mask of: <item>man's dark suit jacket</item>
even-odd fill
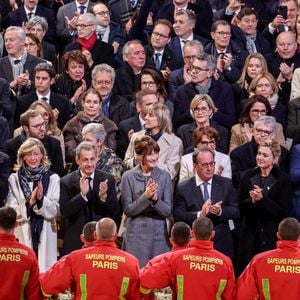
[[[34,15],[44,17],[47,21],[48,25],[48,29],[46,35],[45,34],[45,39],[52,43],[55,43],[56,30],[55,25],[55,16],[52,10],[43,6],[39,5],[38,4]],[[13,11],[10,12],[7,17],[7,26],[18,26],[22,27],[23,22],[28,22],[28,17],[25,11],[24,4],[17,9]]]
[[[4,117],[9,121],[12,116],[12,106],[10,98],[10,89],[8,81],[3,78],[0,78],[0,114]]]
[[[124,98],[118,95],[114,94],[112,94],[109,107],[109,119],[111,120],[118,126],[120,122],[129,118],[130,116],[130,105],[128,101]]]
[[[44,139],[41,141],[45,147],[49,158],[51,162],[50,170],[54,172],[60,176],[64,176],[65,174],[62,152],[61,148],[60,143],[56,138],[46,135]],[[11,172],[17,161],[17,152],[19,148],[26,139],[24,133],[22,134],[11,139],[6,142],[5,147],[5,153],[9,155],[10,159],[10,164]]]
[[[59,112],[57,121],[58,123],[59,128],[63,129],[63,128],[65,124],[70,118],[72,111],[72,107],[70,102],[68,98],[62,95],[57,93],[51,92],[50,95],[49,103],[54,110],[56,108]],[[20,115],[25,112],[34,101],[38,100],[38,97],[35,91],[30,93],[26,94],[18,98],[17,103],[16,118],[15,123],[18,124],[19,122]]]
[[[172,99],[174,98],[176,91],[178,87],[184,84],[184,79],[183,74],[184,72],[183,67],[182,67],[171,72],[168,78],[168,90],[169,98]]]
[[[182,62],[175,53],[175,52],[170,49],[168,45],[165,46],[163,54],[160,67],[160,70],[164,70],[167,68],[171,70],[172,71],[181,67],[182,67]],[[154,68],[155,68],[155,65],[153,59],[154,51],[150,44],[149,45],[145,47],[146,59],[146,66],[150,66]]]
[[[0,152],[0,207],[4,206],[4,199],[5,201],[8,193],[8,185],[9,169],[10,159],[9,161],[9,156],[2,152]]]
[[[235,107],[232,89],[230,85],[224,81],[212,79],[212,83],[209,89],[208,94],[213,100],[215,105],[219,110],[213,115],[212,119],[220,125],[225,127],[229,130],[236,122],[236,118]],[[178,88],[174,99],[174,103],[173,124],[176,129],[180,126],[184,124],[189,123],[193,121],[190,114],[190,104],[194,96],[199,93],[196,89],[194,83],[188,83],[190,84],[183,85]]]
[[[100,64],[105,63],[111,66],[112,67],[114,67],[114,51],[112,45],[108,44],[97,39],[97,40],[94,46],[90,51],[92,56],[93,62],[94,62],[92,67],[91,68],[91,69],[96,65]],[[81,50],[81,46],[80,45],[77,41],[73,41],[72,43],[66,46],[64,52],[68,52],[72,50]]]
[[[240,146],[231,151],[230,154],[232,169],[232,179],[233,183],[236,188],[239,186],[239,182],[242,175],[246,170],[253,168],[257,165],[256,161],[256,157],[258,149],[258,146],[253,137],[251,141]],[[289,151],[285,147],[281,146],[281,154],[279,162],[280,169],[288,173],[289,169]]]
[[[119,129],[117,133],[117,153],[119,157],[123,159],[125,156],[126,151],[129,144],[128,132],[132,129],[136,132],[142,130],[142,127],[139,119],[139,115],[137,113],[136,115],[126,120],[122,121],[119,125]]]
[[[56,49],[54,45],[45,41],[42,41],[41,45],[42,49],[42,58],[44,58],[46,60],[51,62],[54,67],[58,66],[57,65],[56,50]]]
[[[82,248],[82,244],[80,240],[80,235],[85,224],[90,221],[97,221],[104,217],[111,217],[117,224],[120,221],[121,211],[118,199],[117,200],[115,182],[113,177],[101,171],[96,170],[93,182],[92,201],[93,220],[89,220],[89,215],[88,202],[84,200],[80,193],[80,186],[79,182],[80,178],[80,171],[78,170],[65,176],[61,179],[60,192],[60,209],[61,213],[66,219],[66,223],[62,253],[64,255],[74,250]],[[99,186],[100,182],[105,180],[108,179],[108,189],[106,202],[100,201],[98,193],[99,193]]]
[[[232,238],[228,223],[228,219],[235,219],[239,218],[239,211],[238,207],[237,194],[230,179],[217,175],[213,175],[211,190],[211,197],[212,205],[222,200],[222,212],[220,216],[217,216],[210,213],[206,216],[212,220],[216,234],[214,241],[215,248],[230,257],[234,255]],[[201,209],[204,203],[201,187],[196,185],[195,176],[183,182],[178,184],[176,195],[174,201],[174,216],[175,222],[182,221],[192,226],[193,221],[197,218],[197,214]]]

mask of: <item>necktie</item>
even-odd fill
[[[29,12],[28,15],[28,20],[29,20],[33,17],[34,13],[33,12]]]
[[[85,12],[85,6],[81,5],[79,7],[78,5],[79,11],[80,14],[84,14]]]
[[[208,182],[203,182],[203,198],[204,202],[208,200],[209,199],[208,186]]]
[[[154,60],[155,68],[158,70],[160,70],[160,59],[161,53],[155,53],[154,56]]]
[[[41,97],[41,100],[47,101],[49,99],[46,97]]]
[[[15,62],[14,63],[15,65],[20,63],[22,61],[18,59],[17,59],[13,61]]]
[[[86,196],[88,200],[88,213],[89,221],[92,221],[93,219],[93,203],[92,190],[91,183],[92,179],[91,177],[87,177],[89,184],[89,190]]]

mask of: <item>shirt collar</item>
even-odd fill
[[[24,9],[27,16],[28,16],[29,13],[33,13],[35,16],[35,11],[36,13],[37,6],[31,11],[26,8],[24,4]]]
[[[198,175],[196,171],[195,174],[196,186],[199,186],[205,182],[205,180],[204,182]],[[206,182],[210,184],[211,186],[212,182],[212,177],[210,180],[206,181]]]
[[[42,95],[37,92],[39,91],[36,91],[37,96],[40,101],[42,97],[46,97],[49,102],[50,98],[50,92],[51,94],[50,88],[48,92],[46,95]]]
[[[94,181],[95,172],[94,172],[89,176],[87,177],[90,177],[92,181],[93,179]],[[86,174],[85,174],[79,169],[81,177],[83,176],[88,176]]]
[[[88,8],[89,2],[89,0],[87,1],[83,4],[78,3],[78,1],[75,1],[77,10],[79,9],[79,6],[86,6],[84,7]]]

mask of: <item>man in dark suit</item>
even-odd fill
[[[21,145],[26,139],[30,137],[39,139],[44,145],[51,163],[50,171],[51,170],[61,176],[65,175],[64,165],[61,147],[60,143],[57,139],[46,134],[46,128],[44,120],[41,114],[34,110],[27,110],[21,117],[21,125],[23,129],[22,133],[18,136],[7,141],[5,145],[5,153],[9,155],[10,159],[10,166],[11,170],[12,170],[17,161],[17,154],[18,150]]]
[[[145,117],[148,113],[149,107],[158,102],[156,94],[152,91],[144,90],[140,90],[136,95],[136,108],[138,113],[134,116],[126,120],[122,121],[119,125],[119,129],[117,133],[117,139],[118,143],[117,148],[117,153],[119,157],[124,158],[127,148],[129,144],[131,135],[135,132],[137,132],[143,129],[145,121]]]
[[[129,118],[130,116],[130,105],[128,101],[124,98],[116,94],[112,91],[115,80],[115,73],[114,69],[110,66],[106,64],[100,64],[95,66],[92,72],[92,85],[100,94],[102,98],[102,112],[105,117],[111,120],[118,126],[120,122]]]
[[[54,114],[57,118],[58,126],[62,129],[67,121],[69,120],[71,114],[72,108],[71,104],[68,98],[60,94],[55,93],[50,90],[51,86],[54,82],[55,78],[55,71],[54,67],[47,63],[41,63],[36,66],[34,71],[35,81],[35,91],[24,95],[20,97],[17,102],[17,110],[15,123],[18,123],[19,116],[26,111],[33,102],[37,100],[43,100],[49,103],[53,110]]]
[[[4,117],[9,121],[11,119],[12,115],[12,110],[10,98],[10,88],[8,83],[6,79],[2,78],[0,78],[0,114]]]
[[[215,80],[213,77],[216,67],[215,59],[210,55],[205,53],[194,58],[191,68],[191,83],[178,87],[174,100],[173,124],[176,129],[181,125],[194,121],[192,120],[189,109],[191,101],[196,94],[209,94],[218,110],[211,119],[215,121],[220,125],[230,129],[235,124],[236,120],[235,108],[231,86],[224,81],[220,80]]]
[[[60,209],[62,214],[66,219],[66,224],[62,254],[64,255],[83,246],[80,240],[80,235],[85,224],[91,221],[97,221],[104,217],[109,217],[115,220],[116,224],[120,221],[121,211],[119,203],[117,199],[115,183],[113,177],[103,172],[96,169],[97,156],[96,145],[90,142],[83,142],[76,148],[76,162],[79,166],[79,170],[72,172],[61,179],[60,196]]]
[[[168,44],[170,41],[173,30],[172,24],[166,19],[162,19],[157,21],[156,20],[151,36],[149,45],[145,47],[146,53],[146,65],[151,66],[155,68],[159,71],[161,71],[165,78],[168,78],[169,72],[182,67],[180,60],[174,52],[169,48]]]
[[[186,42],[193,40],[199,40],[204,46],[209,40],[199,35],[194,34],[193,31],[195,27],[196,21],[196,17],[193,11],[181,9],[175,13],[174,23],[173,25],[176,36],[173,37],[169,43],[170,49],[179,57],[181,65],[184,66],[183,52],[183,48]]]
[[[9,13],[7,19],[7,26],[18,26],[22,27],[24,23],[27,23],[30,19],[36,15],[43,17],[47,20],[48,26],[48,30],[45,37],[48,41],[54,43],[55,41],[55,16],[52,10],[38,4],[38,0],[24,0],[24,4],[15,10]]]
[[[66,46],[65,51],[66,52],[73,50],[81,50],[84,55],[86,56],[89,67],[91,68],[96,65],[102,63],[106,63],[109,65],[114,66],[114,51],[112,46],[98,39],[97,40],[96,30],[97,22],[96,18],[93,14],[89,13],[79,15],[78,20],[77,27],[78,35],[77,39],[70,44]]]
[[[8,185],[9,169],[9,165],[10,161],[9,160],[9,156],[4,153],[0,151],[0,207],[4,206],[4,202],[6,199],[8,192]]]
[[[191,226],[194,220],[200,216],[208,216],[213,222],[216,233],[214,241],[215,247],[218,250],[232,258],[234,255],[231,231],[233,227],[232,219],[239,219],[239,212],[236,192],[233,187],[231,180],[227,178],[218,175],[214,175],[215,161],[214,152],[207,148],[196,150],[193,154],[193,161],[195,176],[177,185],[177,191],[174,202],[174,215],[175,221],[182,221]]]

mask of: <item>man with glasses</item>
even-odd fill
[[[118,126],[121,121],[130,118],[130,105],[128,101],[124,98],[118,95],[113,92],[113,88],[115,79],[115,73],[114,69],[110,66],[106,64],[100,64],[95,66],[92,72],[92,85],[94,89],[98,91],[102,98],[102,112],[105,117],[111,120]]]
[[[254,126],[252,129],[252,137],[251,141],[244,144],[238,147],[231,151],[230,155],[232,166],[232,177],[234,186],[238,187],[241,176],[243,172],[247,170],[256,166],[256,157],[258,149],[259,144],[274,139],[275,132],[276,126],[276,121],[274,117],[270,116],[261,116],[254,122]],[[289,153],[287,149],[281,146],[281,155],[279,161],[279,165],[282,170],[288,171],[288,159]]]
[[[213,99],[214,103],[218,110],[213,116],[212,119],[220,125],[230,129],[232,125],[236,123],[236,116],[233,95],[231,87],[225,82],[221,80],[216,80],[213,78],[216,68],[216,63],[214,57],[208,54],[201,54],[194,59],[191,65],[191,83],[189,83],[179,87],[174,98],[174,105],[173,124],[175,128],[177,128],[182,125],[193,121],[190,115],[190,103],[196,94],[208,94]]]
[[[161,71],[165,79],[167,79],[170,72],[182,66],[178,57],[168,45],[171,39],[171,36],[173,32],[173,28],[171,23],[165,19],[158,19],[155,24],[151,36],[149,45],[145,47],[146,53],[146,65],[155,67],[159,71]]]
[[[47,154],[51,162],[50,170],[56,173],[60,176],[63,176],[65,173],[62,152],[59,140],[51,136],[47,135],[46,129],[46,125],[44,119],[40,113],[34,110],[30,109],[21,115],[20,120],[21,125],[23,130],[22,130],[21,134],[7,141],[5,145],[5,152],[10,158],[10,167],[12,171],[14,166],[17,162],[17,153],[19,148],[24,141],[28,138],[36,138],[40,140],[43,144],[47,152]]]
[[[205,48],[205,52],[210,54],[214,56],[217,62],[217,68],[218,72],[228,83],[233,84],[238,80],[241,75],[242,70],[245,60],[247,56],[247,52],[242,50],[239,45],[235,42],[231,40],[231,29],[230,25],[227,21],[223,20],[218,20],[213,23],[211,30],[212,41],[207,44]]]
[[[106,63],[109,65],[114,66],[114,51],[112,46],[98,39],[96,33],[97,21],[96,17],[90,13],[87,13],[79,15],[77,24],[76,26],[78,34],[77,40],[66,46],[65,51],[66,52],[73,50],[81,50],[86,57],[89,67],[91,68],[96,65],[102,63]]]
[[[239,218],[239,212],[237,200],[237,195],[230,179],[214,174],[215,170],[215,152],[206,147],[195,150],[192,157],[195,176],[178,184],[176,195],[174,201],[174,216],[175,222],[180,221],[186,222],[190,226],[197,217],[206,216],[212,220],[216,233],[214,243],[216,249],[232,258],[234,256],[233,243],[231,233],[232,228],[229,227],[228,220]]]
[[[97,21],[97,25],[96,32],[99,39],[113,46],[116,62],[118,65],[122,65],[122,48],[125,43],[126,39],[124,29],[118,23],[111,21],[111,13],[108,8],[104,3],[97,3],[92,7],[92,12],[96,17]]]

